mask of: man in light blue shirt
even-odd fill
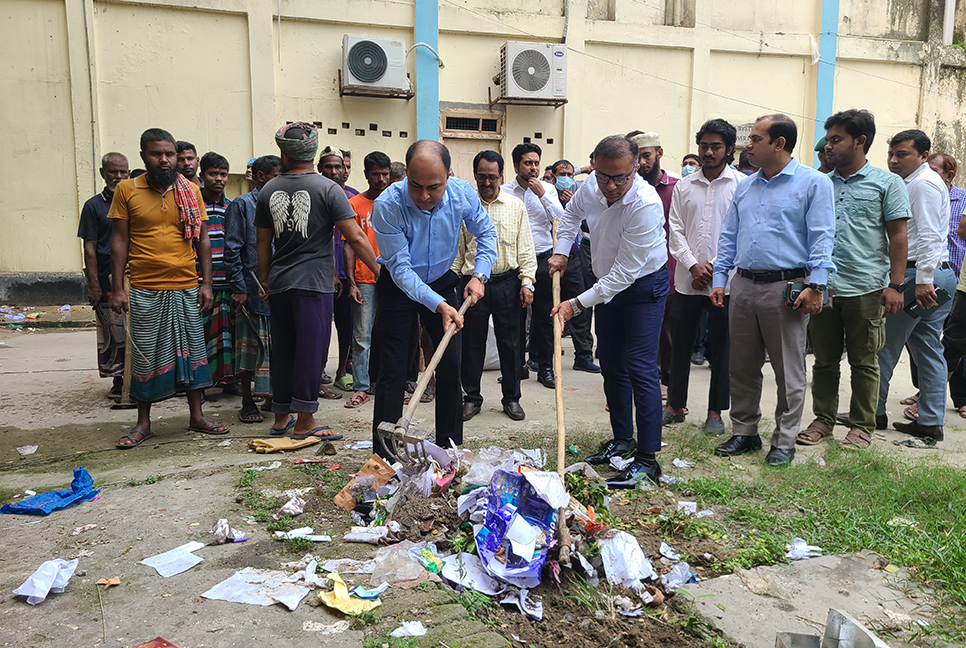
[[[464,323],[458,312],[460,276],[450,270],[457,253],[461,224],[476,237],[477,251],[472,277],[463,292],[463,298],[471,298],[473,304],[482,297],[496,254],[496,232],[471,183],[450,177],[450,154],[444,145],[424,139],[412,145],[405,156],[408,174],[405,181],[392,184],[374,201],[372,223],[380,254],[378,261],[388,269],[377,278],[378,305],[374,324],[372,357],[376,366],[373,441],[376,452],[387,459],[389,454],[377,432],[380,422],[396,422],[402,414],[410,331],[414,316],[418,318],[436,345],[446,330],[453,323],[458,330]],[[437,366],[436,443],[444,447],[462,443],[462,398],[460,378],[461,336],[456,332]]]
[[[775,426],[766,463],[776,467],[791,463],[795,453],[795,443],[804,408],[806,390],[805,353],[807,315],[820,312],[829,274],[835,268],[832,261],[835,215],[832,185],[828,177],[792,159],[798,128],[788,116],[779,114],[760,117],[754,126],[745,152],[759,170],[739,185],[720,232],[710,297],[715,306],[723,307],[729,271],[736,269],[730,296],[730,365],[732,437],[714,450],[717,456],[734,456],[762,448],[758,429],[763,367],[766,351],[775,373],[778,390]],[[790,307],[786,306],[783,294],[787,283],[807,284]]]

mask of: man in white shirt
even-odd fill
[[[709,299],[718,239],[722,224],[739,182],[744,176],[730,166],[734,156],[736,129],[727,121],[715,119],[704,123],[696,136],[701,162],[699,170],[676,183],[672,194],[669,217],[669,250],[676,261],[675,278],[676,296],[668,310],[672,333],[672,354],[667,405],[662,421],[664,425],[685,421],[691,354],[703,315],[707,311],[709,333],[706,354],[712,371],[708,401],[708,412],[703,431],[717,436],[726,432],[720,413],[730,407],[728,297],[724,299],[724,308],[714,308]]]
[[[941,342],[943,323],[952,308],[949,300],[936,308],[937,290],[944,290],[951,296],[956,288],[956,277],[948,261],[949,254],[946,242],[950,217],[949,195],[944,180],[925,163],[930,153],[930,138],[920,130],[911,129],[899,133],[889,141],[888,169],[904,178],[913,216],[907,223],[908,259],[904,287],[907,305],[911,305],[913,286],[916,305],[924,311],[917,317],[904,310],[886,317],[886,337],[884,346],[878,353],[880,376],[876,420],[876,429],[887,428],[886,402],[891,378],[903,347],[907,345],[918,367],[920,394],[918,404],[919,418],[909,423],[894,423],[893,427],[898,431],[918,437],[942,440],[946,399],[947,367]]]
[[[586,459],[589,464],[607,464],[612,457],[634,453],[634,461],[616,477],[606,481],[610,488],[634,488],[642,477],[657,483],[662,471],[655,457],[661,446],[661,391],[657,364],[660,333],[669,283],[662,203],[653,187],[637,175],[638,145],[624,137],[612,136],[603,139],[595,149],[595,170],[569,204],[558,232],[558,242],[549,264],[550,273],[566,271],[571,246],[581,221],[586,219],[590,233],[594,271],[600,279],[578,297],[561,303],[551,312],[564,323],[587,307],[595,306],[599,357],[614,438],[604,442],[598,452]],[[638,440],[634,442],[635,408]]]
[[[558,220],[564,215],[555,186],[539,179],[542,170],[540,162],[542,152],[538,144],[524,143],[515,146],[511,154],[516,177],[502,188],[523,202],[527,209],[537,261],[536,281],[533,298],[530,334],[530,360],[537,363],[537,380],[547,388],[554,388],[554,376],[552,366],[553,328],[550,313],[552,306],[552,284],[548,268],[548,261],[553,251],[553,221]],[[526,310],[521,317],[521,339],[526,340]],[[529,371],[523,371],[524,380],[529,376]]]

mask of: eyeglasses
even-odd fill
[[[619,187],[623,186],[635,176],[634,172],[624,175],[615,176],[604,174],[598,171],[594,171],[597,179],[598,186],[606,186],[611,182],[612,182]]]
[[[480,174],[475,175],[477,182],[484,183],[482,182],[496,183],[500,180],[500,176],[491,174],[490,175]]]

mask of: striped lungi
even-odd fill
[[[144,402],[155,402],[173,396],[176,391],[201,389],[212,386],[211,374],[208,366],[203,321],[197,305],[198,288],[175,290],[151,290],[132,287],[130,291],[130,327],[132,363],[131,398]]]
[[[94,306],[96,330],[97,352],[97,361],[100,378],[108,378],[123,377],[124,371],[126,338],[125,327],[125,316],[121,313],[114,313],[105,300]]]
[[[270,374],[270,317],[266,315],[261,315],[248,312],[242,309],[236,309],[235,328],[235,344],[234,367],[235,372],[253,372],[254,376],[253,395],[271,396],[272,392]]]
[[[208,363],[212,378],[213,384],[217,385],[230,380],[234,374],[233,365],[234,343],[232,337],[232,328],[234,305],[229,290],[215,289],[213,293],[213,305],[211,310],[203,313]]]

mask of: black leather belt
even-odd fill
[[[911,260],[907,262],[907,269],[916,269],[917,265],[916,261]],[[938,269],[951,269],[951,265],[947,262],[942,262]]]
[[[488,280],[488,284],[492,284],[499,283],[506,280],[517,278],[519,277],[519,269],[517,268],[500,273],[492,275]]]
[[[806,277],[806,269],[804,268],[777,270],[757,271],[738,268],[737,273],[741,276],[756,283],[769,283]]]

